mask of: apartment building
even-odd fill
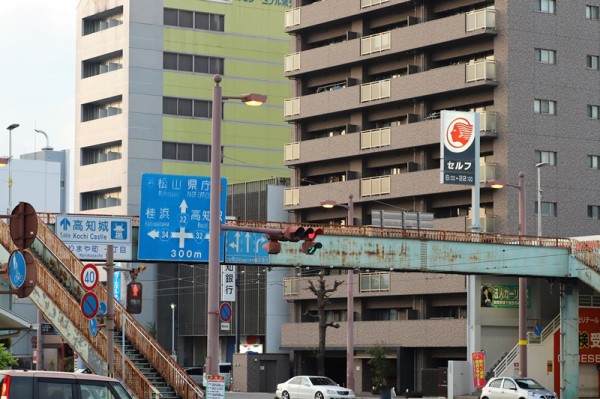
[[[289,139],[289,125],[282,119],[283,102],[289,95],[289,85],[283,71],[283,57],[289,50],[289,38],[281,28],[286,8],[282,2],[223,0],[81,0],[77,7],[76,58],[76,117],[74,211],[93,214],[140,215],[141,173],[210,176],[212,94],[215,74],[222,75],[223,96],[239,96],[246,93],[267,94],[267,103],[260,107],[247,107],[240,101],[224,101],[222,119],[222,176],[228,178],[228,184],[289,176],[289,169],[283,165],[283,146]],[[156,326],[158,313],[171,314],[170,301],[162,301],[166,291],[156,291],[157,281],[165,278],[162,270],[176,265],[151,265],[139,278],[145,286],[143,312],[137,319],[145,326]],[[188,339],[195,340],[194,349],[189,349],[190,360],[203,365],[205,354],[205,328],[196,326]]]
[[[526,0],[522,1],[495,0],[294,0],[286,14],[285,29],[293,41],[291,53],[285,56],[285,73],[292,83],[293,95],[285,101],[284,113],[293,130],[291,142],[285,145],[285,163],[293,169],[292,186],[286,191],[285,206],[299,222],[346,223],[348,198],[353,195],[354,224],[371,225],[377,211],[409,211],[434,213],[436,229],[465,231],[471,227],[472,187],[440,184],[440,114],[441,110],[474,111],[480,114],[481,175],[480,210],[482,232],[516,233],[518,228],[518,192],[511,187],[495,190],[485,184],[495,178],[517,185],[519,172],[525,172],[526,234],[536,235],[538,215],[544,236],[571,236],[593,234],[600,226],[599,176],[600,53],[596,42],[600,32],[599,1]],[[423,389],[430,385],[422,370],[439,368],[449,359],[467,359],[465,312],[468,302],[466,277],[455,276],[401,275],[361,272],[354,275],[356,332],[355,371],[356,391],[367,391],[370,385],[366,348],[382,343],[386,345],[395,370],[393,377],[401,388]],[[298,372],[310,372],[316,344],[314,335],[298,333],[309,320],[302,316],[315,302],[290,275],[287,299],[294,302],[294,323],[284,326],[282,341],[294,354],[294,366]],[[507,350],[516,343],[516,307],[496,314],[480,309],[481,345],[499,344]],[[326,368],[341,382],[345,381],[344,337],[345,303],[341,298],[331,303],[330,317],[343,323],[331,335],[333,349]],[[557,293],[547,282],[531,279],[530,297],[543,299],[553,311]],[[557,315],[546,308],[532,306],[530,313],[544,322]],[[418,333],[435,329],[445,332],[433,342],[418,338]],[[320,202],[331,199],[342,206],[324,210]],[[345,277],[331,270],[330,282]],[[477,287],[492,282],[477,278]],[[489,366],[502,354],[492,354]],[[499,283],[516,285],[516,278]],[[393,324],[370,324],[385,319]],[[485,331],[496,333],[485,338]]]

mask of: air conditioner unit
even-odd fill
[[[106,155],[107,161],[118,160],[116,159],[121,159],[121,153],[119,152],[108,152],[104,155]]]

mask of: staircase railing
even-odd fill
[[[498,364],[493,370],[494,377],[495,376],[500,376],[516,358],[518,354],[518,349],[519,345],[517,344],[508,353]]]
[[[44,290],[48,296],[59,295],[65,297],[58,301],[64,300],[66,304],[71,304],[65,313],[69,319],[73,320],[79,330],[101,355],[106,360],[107,343],[105,334],[102,330],[95,338],[91,337],[88,321],[82,316],[79,304],[73,297],[81,298],[84,292],[79,281],[83,265],[79,260],[41,219],[38,219],[38,231],[37,238],[43,244],[43,248],[38,248],[49,258],[50,266],[58,268],[60,273],[67,273],[71,276],[65,276],[65,289],[53,290],[49,288],[63,285],[46,272],[47,276],[53,280]],[[126,325],[126,333],[131,342],[140,352],[157,370],[181,397],[188,399],[197,399],[203,397],[203,392],[185,372],[132,316],[128,314],[119,303],[115,301],[115,310],[120,313],[124,313],[127,320]],[[148,398],[156,390],[137,368],[125,356],[125,382],[140,398]],[[2,222],[0,229],[2,243],[8,248],[14,248],[7,224]],[[119,349],[115,347],[115,374],[121,375],[122,354]],[[100,301],[106,302],[107,296],[106,288],[102,285],[98,285],[94,290]],[[120,318],[116,318],[117,327],[121,324]],[[40,262],[38,269],[46,269]],[[60,268],[59,264],[63,264],[64,268]],[[40,277],[38,273],[38,286]],[[71,295],[66,292],[71,290]]]

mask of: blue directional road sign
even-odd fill
[[[227,231],[226,238],[225,263],[237,264],[269,264],[270,259],[267,249],[262,247],[268,240],[265,234],[261,233],[255,233],[235,231]]]
[[[9,258],[9,270],[8,270],[10,282],[13,288],[20,288],[24,283],[26,279],[26,263],[23,255],[18,251],[13,251]]]
[[[142,181],[138,259],[143,260],[194,262],[208,262],[209,250],[210,200],[211,181],[209,177],[151,174],[142,174]],[[221,205],[221,223],[225,223],[226,205],[226,193],[227,181],[224,177],[221,181],[222,189],[220,193]],[[219,260],[223,261],[224,251],[221,245]],[[220,242],[224,242],[224,234],[222,233]]]

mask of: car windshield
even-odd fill
[[[310,377],[310,380],[313,385],[320,385],[318,386],[327,385],[337,385],[334,381],[327,377]]]
[[[524,379],[515,379],[515,381],[518,385],[520,388],[527,389],[544,389],[544,387],[536,381],[532,379],[526,378]]]

